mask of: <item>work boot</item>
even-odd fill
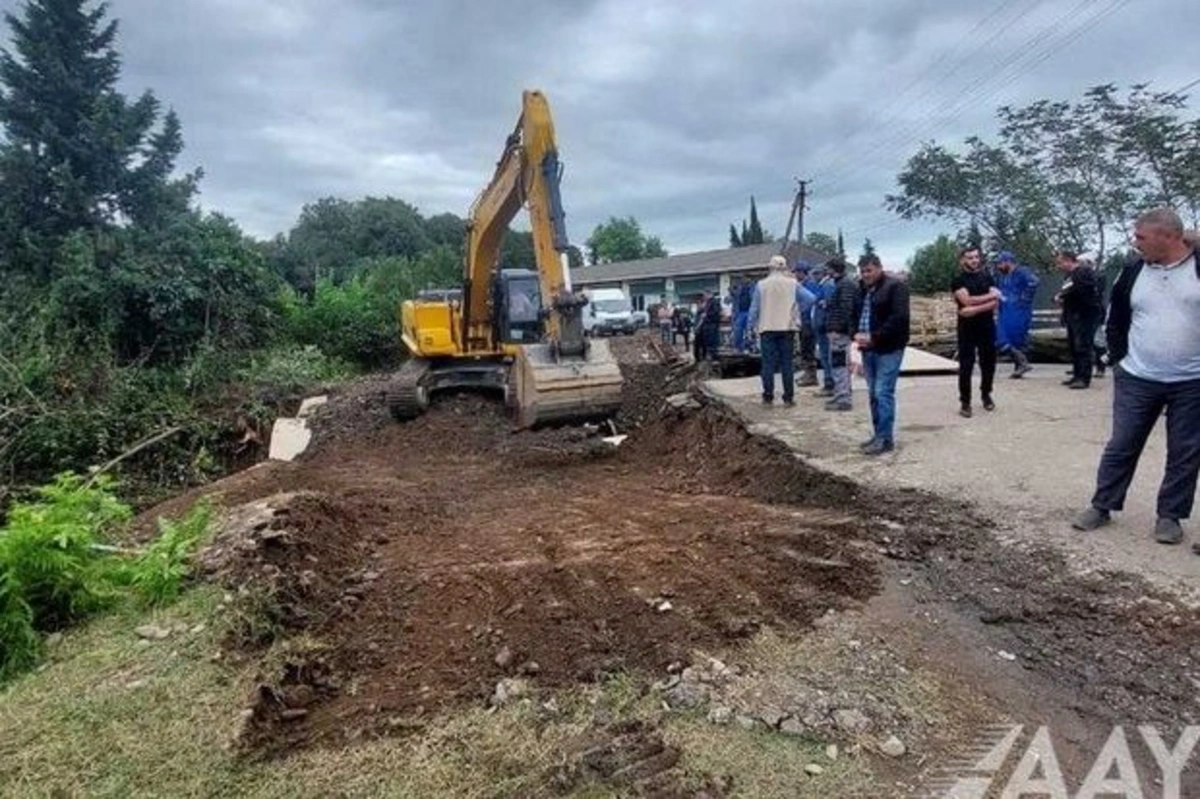
[[[1090,384],[1082,380],[1075,379],[1064,384],[1070,389],[1075,390],[1088,389]]]
[[[1112,519],[1109,511],[1092,506],[1080,513],[1072,523],[1072,528],[1083,531],[1093,531],[1110,523]]]
[[[985,411],[994,411],[996,406],[990,395],[984,395],[982,398],[982,405]]]
[[[862,442],[859,446],[860,449],[864,450],[869,448],[873,446],[878,440],[877,436],[873,436],[873,437],[866,441]]]
[[[1025,374],[1032,370],[1028,358],[1021,350],[1013,350],[1014,366],[1014,370],[1011,377],[1015,379],[1019,379]]]
[[[819,385],[820,383],[815,371],[805,371],[797,380],[797,385],[801,387],[809,387]]]
[[[826,386],[813,393],[813,396],[817,398],[829,398],[834,396],[835,392],[833,387]]]
[[[1159,543],[1169,545],[1174,545],[1180,543],[1183,539],[1183,530],[1178,520],[1164,517],[1160,517],[1157,521],[1155,527],[1155,540]]]
[[[969,403],[963,403],[960,408],[959,415],[965,418],[971,418],[973,414],[972,408]]]
[[[867,456],[876,456],[893,451],[894,446],[891,442],[881,441],[876,441],[869,447],[862,449],[863,454]]]
[[[852,411],[852,404],[838,401],[836,400],[830,400],[824,404],[824,409],[828,411]]]

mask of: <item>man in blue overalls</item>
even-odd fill
[[[1040,280],[1033,271],[1017,263],[1015,256],[1011,252],[1003,251],[998,254],[996,269],[995,282],[1001,293],[996,337],[997,351],[1002,354],[1008,354],[1012,359],[1014,366],[1011,378],[1020,378],[1031,369],[1026,351],[1028,347],[1033,315],[1033,304]]]

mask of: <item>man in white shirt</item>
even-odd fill
[[[1081,530],[1093,530],[1111,522],[1111,512],[1121,510],[1146,440],[1160,417],[1166,412],[1167,464],[1158,496],[1155,539],[1162,544],[1178,544],[1184,539],[1180,521],[1191,516],[1200,472],[1200,266],[1194,245],[1185,239],[1183,224],[1174,210],[1163,208],[1146,212],[1136,221],[1135,242],[1143,258],[1123,269],[1112,290],[1106,331],[1110,363],[1114,365],[1114,397],[1112,434],[1099,465],[1096,490],[1090,507],[1081,513],[1072,526]],[[1200,543],[1192,548],[1200,554]]]

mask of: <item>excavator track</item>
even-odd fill
[[[386,402],[390,413],[395,420],[401,422],[411,421],[424,413],[429,406],[429,387],[424,383],[430,368],[428,362],[422,359],[411,359],[396,374],[391,385],[386,393]]]

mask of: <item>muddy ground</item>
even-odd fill
[[[420,420],[401,426],[390,422],[380,400],[385,379],[365,379],[349,386],[315,418],[314,446],[299,462],[262,464],[213,487],[227,509],[251,504],[204,556],[209,574],[243,595],[270,592],[275,625],[263,637],[303,635],[315,644],[277,675],[266,675],[241,744],[253,753],[274,754],[305,746],[337,746],[366,737],[403,734],[432,714],[465,703],[505,701],[505,693],[566,687],[620,671],[662,677],[692,662],[694,651],[732,651],[763,629],[798,635],[818,621],[855,608],[889,654],[927,667],[989,709],[974,722],[1007,720],[1063,730],[1063,766],[1081,778],[1114,724],[1160,723],[1170,738],[1199,715],[1200,618],[1127,575],[1068,576],[1056,553],[1002,547],[990,536],[988,521],[948,499],[860,486],[813,471],[778,443],[751,436],[717,406],[667,407],[663,397],[687,390],[695,370],[661,363],[644,340],[616,340],[630,386],[616,428],[631,437],[617,449],[580,428],[513,434],[496,403],[473,395],[445,398]],[[931,735],[921,762],[896,765],[910,788],[950,755],[953,741]],[[1154,763],[1145,750],[1136,750],[1138,763]],[[238,642],[250,653],[259,642]]]

